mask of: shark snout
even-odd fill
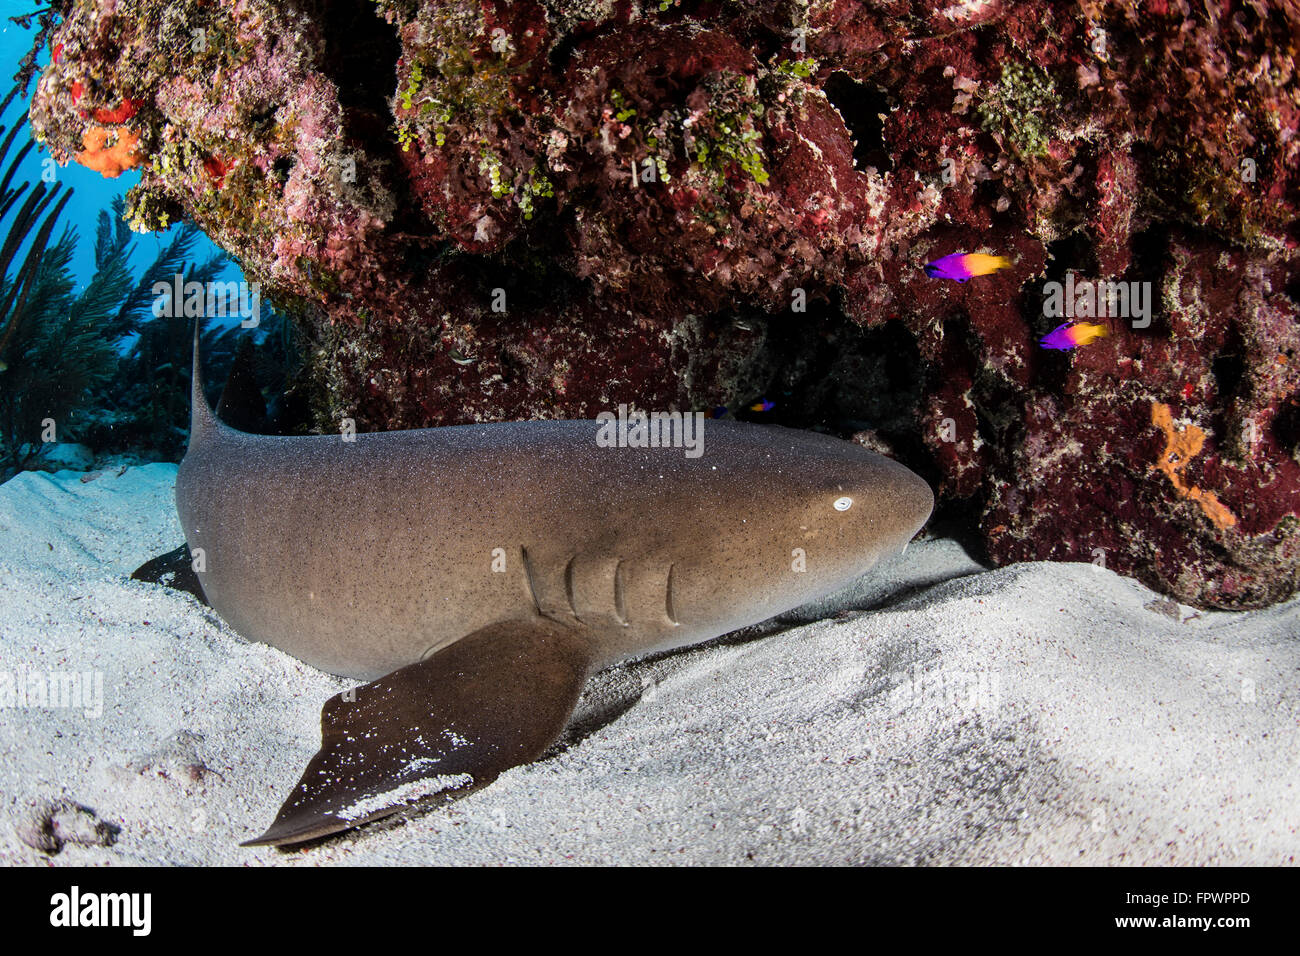
[[[898,464],[898,473],[886,497],[888,509],[887,518],[892,521],[900,549],[915,536],[930,518],[934,505],[934,495],[928,483],[919,476]]]
[[[881,556],[900,552],[928,520],[933,510],[934,496],[926,481],[899,463],[864,451],[862,460],[843,481],[839,482],[830,505],[846,522],[845,531],[857,540],[862,549]]]

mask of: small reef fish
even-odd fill
[[[1011,263],[1006,257],[977,253],[954,253],[928,263],[924,266],[927,275],[932,278],[947,278],[963,283],[974,277],[991,274],[1001,269],[1010,267]]]
[[[1106,327],[1098,324],[1088,323],[1081,323],[1075,326],[1068,322],[1057,327],[1042,338],[1039,343],[1044,349],[1065,350],[1070,350],[1080,346],[1086,345],[1107,334]]]
[[[716,420],[724,418],[729,414],[730,410],[727,406],[720,405],[715,407],[706,413],[707,418]],[[764,398],[747,408],[753,412],[765,412],[769,411],[775,407],[775,403]]]

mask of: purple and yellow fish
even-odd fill
[[[1039,341],[1040,346],[1046,349],[1063,350],[1070,350],[1080,346],[1086,345],[1107,334],[1106,327],[1098,324],[1090,323],[1081,323],[1076,325],[1066,322],[1050,332]]]
[[[976,276],[987,275],[1011,266],[1010,260],[1005,257],[978,253],[954,253],[928,263],[924,266],[927,276],[934,278],[947,278],[963,283]]]
[[[756,403],[748,407],[749,411],[756,412],[765,412],[769,411],[775,407],[775,403],[764,398]],[[713,419],[720,419],[726,416],[730,411],[727,406],[717,406],[706,413],[708,418]]]

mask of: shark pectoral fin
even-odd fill
[[[539,758],[560,735],[575,707],[594,661],[590,649],[574,629],[545,620],[499,623],[469,635],[422,660],[329,700],[322,710],[322,745],[267,832],[244,846],[293,844],[319,838],[392,814],[420,799],[470,786],[480,787],[505,770]]]
[[[193,560],[187,544],[183,542],[180,546],[165,554],[157,556],[139,567],[131,574],[131,579],[159,584],[191,594],[204,605],[211,606],[204,594],[197,574],[193,568]]]

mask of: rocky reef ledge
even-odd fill
[[[863,434],[931,477],[944,500],[975,516],[992,559],[1101,562],[1191,604],[1231,608],[1262,606],[1295,592],[1300,561],[1300,270],[1297,6],[1284,2],[902,0],[651,0],[68,0],[31,108],[33,127],[55,152],[110,175],[140,169],[127,212],[139,230],[193,219],[299,320],[313,343],[320,426],[346,415],[368,429],[535,417],[588,416],[624,402],[647,408],[741,408],[766,398],[765,420]],[[1062,321],[1044,306],[1049,285],[1107,281],[1149,290],[1147,314],[1091,317],[1109,334],[1073,351],[1045,351],[1037,341]],[[924,263],[957,251],[1005,255],[1011,266],[963,284],[926,276]]]

